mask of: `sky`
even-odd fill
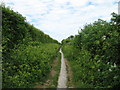
[[[71,35],[75,35],[78,34],[78,29],[80,32],[80,29],[84,27],[87,24],[92,23],[100,18],[101,19],[108,21],[110,21],[112,11],[113,12],[118,13],[118,3],[116,3],[120,0],[2,0],[2,2],[4,2],[6,6],[10,6],[15,12],[18,12],[24,16],[29,23],[34,25],[34,26],[50,36],[51,37],[59,41],[59,42],[68,37]]]

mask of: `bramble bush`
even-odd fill
[[[29,46],[22,45],[15,50],[13,50],[13,53],[11,55],[12,60],[8,63],[6,62],[3,66],[3,87],[8,88],[6,87],[11,88],[23,88],[21,87],[25,88],[30,87],[30,85],[34,84],[36,82],[42,82],[46,77],[50,71],[51,69],[51,64],[58,51],[59,45],[57,44],[40,44],[40,46],[33,46],[29,45]],[[25,48],[22,48],[23,47]],[[5,68],[6,67],[8,68]]]
[[[33,87],[35,83],[43,83],[44,81],[51,69],[51,64],[56,56],[57,53],[59,49],[59,43],[58,41],[53,39],[49,36],[33,26],[26,22],[26,18],[17,12],[15,12],[11,9],[7,7],[4,6],[6,5],[0,5],[0,6],[2,9],[3,14],[2,17],[3,20],[2,21],[3,25],[1,26],[3,27],[2,32],[2,61],[3,59],[2,68],[3,83],[2,87],[5,88],[31,88]]]
[[[100,19],[99,19],[92,24],[89,24],[84,27],[85,28],[80,30],[82,31],[78,33],[80,34],[73,37],[75,38],[69,39],[71,36],[65,40],[62,41],[63,47],[63,51],[65,55],[66,59],[67,57],[70,62],[72,67],[73,72],[74,70],[73,77],[74,83],[76,87],[83,88],[118,88],[120,84],[120,69],[119,71],[120,65],[120,56],[119,58],[120,51],[120,47],[119,49],[120,43],[120,21],[119,23],[120,16],[114,13],[112,13],[113,17],[112,16],[111,22],[107,22]]]

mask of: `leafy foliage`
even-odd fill
[[[99,19],[92,24],[89,24],[84,27],[84,29],[81,29],[81,32],[79,32],[79,35],[77,35],[71,40],[68,39],[63,41],[63,49],[64,52],[66,57],[70,60],[72,68],[74,72],[74,80],[76,87],[85,88],[94,88],[92,87],[99,88],[105,88],[118,87],[120,84],[120,75],[119,77],[120,71],[119,69],[120,65],[120,56],[119,58],[120,51],[120,47],[119,49],[120,43],[120,32],[119,23],[120,16],[114,13],[112,14],[114,16],[112,17],[111,22],[107,22],[100,19]],[[69,43],[64,41],[66,41],[69,40]]]
[[[13,50],[13,54],[12,52],[11,55],[12,60],[10,62],[6,62],[3,66],[3,87],[14,88],[22,88],[20,87],[24,88],[29,86],[36,82],[41,82],[42,84],[42,82],[46,77],[49,72],[50,72],[51,66],[52,61],[56,54],[58,50],[58,44],[42,44],[39,46],[40,45],[36,46],[34,46],[28,45],[30,46],[23,45],[19,45],[21,46],[17,48],[19,49]]]
[[[10,51],[10,49],[13,49],[15,45],[17,45],[19,43],[25,43],[25,44],[29,41],[36,41],[44,43],[58,43],[58,41],[52,39],[52,38],[45,34],[41,31],[36,28],[32,25],[31,25],[28,23],[26,21],[25,17],[24,17],[20,14],[17,12],[15,12],[9,8],[7,8],[3,5],[1,6],[2,8],[2,13],[3,13],[2,17],[3,29],[2,33],[3,35],[2,34],[3,38],[2,36],[3,40],[2,39],[3,46],[3,50],[4,54],[6,51],[6,53]]]
[[[59,47],[59,42],[53,39],[49,36],[43,33],[43,32],[36,28],[32,25],[30,25],[22,15],[17,12],[15,12],[9,8],[4,6],[5,5],[1,5],[3,14],[2,19],[3,17],[2,24],[3,22],[2,39],[2,49],[3,69],[2,67],[3,73],[3,88],[28,88],[33,87],[33,86],[36,82],[40,82],[41,83],[44,81],[51,69],[51,64],[53,60],[53,59],[58,51]]]

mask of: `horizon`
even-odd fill
[[[118,0],[105,0],[107,1],[101,0],[95,0],[97,1],[91,0],[85,0],[80,2],[80,0],[36,0],[32,1],[24,0],[4,0],[4,2],[6,6],[10,6],[10,8],[16,12],[18,12],[24,16],[26,17],[27,22],[34,25],[34,26],[42,31],[46,34],[47,34],[52,38],[60,42],[64,39],[65,39],[71,35],[75,35],[78,34],[78,30],[81,28],[83,28],[85,24],[93,23],[95,21],[99,19],[99,18],[104,20],[109,21],[111,17],[111,13],[113,12],[117,13],[118,11]]]

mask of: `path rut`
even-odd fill
[[[66,86],[67,82],[67,72],[64,58],[64,55],[61,49],[60,50],[59,52],[61,53],[61,68],[58,81],[58,86],[56,87],[61,88],[67,88],[67,84]]]

